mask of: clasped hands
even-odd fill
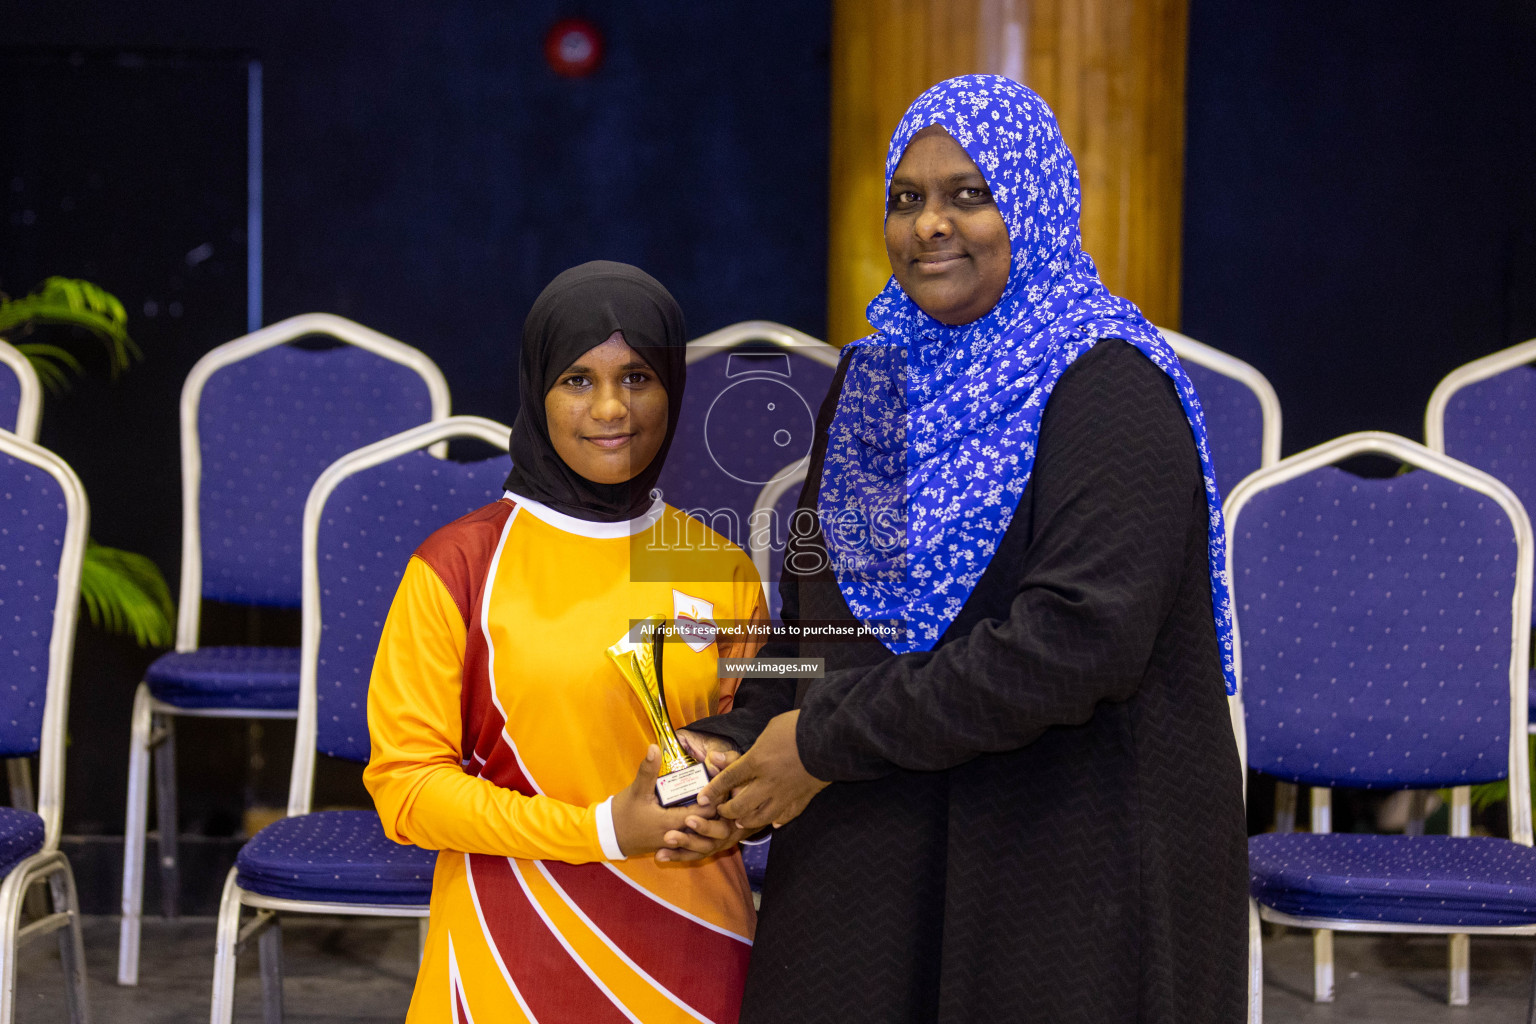
[[[751,748],[743,755],[723,737],[682,729],[677,730],[678,738],[693,757],[706,765],[712,779],[693,806],[662,809],[653,789],[660,761],[658,748],[651,747],[632,784],[615,796],[612,807],[616,837],[625,856],[654,852],[658,862],[688,862],[711,856],[769,824],[782,825],[799,815],[816,794],[828,784],[810,775],[801,762],[795,740],[798,709],[774,717]]]

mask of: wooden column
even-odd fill
[[[1109,289],[1136,302],[1155,324],[1178,327],[1179,302],[1185,60],[1188,0],[833,0],[829,234],[828,341],[839,345],[869,332],[863,310],[889,277],[882,232],[884,156],[892,132],[909,103],[927,87],[950,76],[976,72],[1006,73],[1032,87],[1053,107],[1081,172],[1083,240]]]

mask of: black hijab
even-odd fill
[[[511,432],[510,449],[513,467],[505,483],[506,489],[584,521],[617,522],[642,516],[653,504],[652,494],[677,428],[685,383],[685,329],[681,310],[669,292],[651,276],[628,264],[595,260],[562,272],[543,290],[531,309],[523,330],[519,386],[520,408]],[[585,353],[602,343],[616,331],[653,368],[667,393],[669,418],[664,439],[651,463],[629,481],[612,485],[593,482],[577,474],[558,455],[549,437],[544,399],[563,371]]]

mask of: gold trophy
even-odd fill
[[[657,738],[662,760],[661,770],[656,783],[656,793],[662,806],[669,807],[691,802],[708,783],[707,768],[687,753],[676,735],[667,711],[662,674],[664,635],[667,618],[653,614],[606,650],[644,709]],[[637,631],[642,639],[638,641],[631,638]]]

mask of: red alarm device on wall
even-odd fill
[[[544,42],[544,52],[547,63],[558,75],[575,78],[588,76],[599,65],[603,50],[602,36],[591,22],[577,18],[559,20],[549,29]]]

